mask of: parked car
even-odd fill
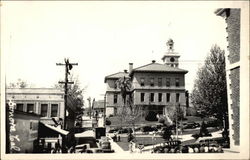
[[[86,152],[87,153],[104,153],[102,149],[96,148],[89,148],[91,149],[87,149]]]
[[[115,150],[111,149],[111,145],[109,141],[103,140],[105,141],[101,141],[99,142],[100,148],[101,148],[103,153],[113,153],[114,151]]]
[[[118,134],[129,133],[133,133],[133,130],[130,128],[123,128],[119,129],[116,133]]]
[[[200,126],[200,124],[195,122],[187,122],[189,123],[184,123],[183,125],[183,129],[194,129]]]
[[[207,121],[206,123],[206,127],[219,127],[224,125],[219,121],[217,120],[212,120],[214,121]]]
[[[159,130],[155,127],[149,126],[143,126],[141,129],[142,132],[148,132],[157,131]]]
[[[116,128],[115,129],[111,129],[110,128],[109,133],[114,133],[118,131],[120,129]]]

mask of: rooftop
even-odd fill
[[[119,72],[106,76],[104,81],[106,84],[107,79],[118,79],[125,76],[125,77],[129,77],[129,73],[127,72]]]
[[[146,65],[133,69],[131,73],[129,74],[132,76],[134,72],[168,72],[183,73],[185,74],[189,71],[175,67],[171,67],[164,64],[161,64],[153,62],[151,63]]]
[[[53,88],[7,88],[6,91],[7,94],[26,94],[24,93],[29,94],[64,94],[64,93],[63,89]]]

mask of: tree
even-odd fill
[[[8,86],[8,88],[27,88],[28,86],[27,82],[19,78],[17,81],[18,82],[12,83],[11,82]]]
[[[117,87],[121,90],[120,94],[121,93],[123,101],[123,105],[119,108],[118,113],[121,119],[121,122],[125,122],[130,125],[133,129],[134,131],[135,125],[135,124],[140,118],[142,114],[142,111],[140,107],[138,107],[134,106],[133,101],[133,95],[131,90],[132,84],[131,86],[131,81],[128,77],[127,79],[125,76],[116,81]]]
[[[74,103],[76,107],[75,114],[76,121],[81,121],[81,118],[83,114],[84,108],[83,109],[84,104],[83,95],[85,88],[81,88],[80,83],[78,77],[74,77],[74,75],[72,74],[70,74],[69,79],[70,82],[74,82],[74,84],[68,85],[68,98],[75,102]],[[64,84],[55,84],[55,87],[58,88],[64,89]]]
[[[197,74],[197,78],[194,84],[194,88],[192,92],[191,97],[192,102],[197,109],[198,107],[198,111],[201,117],[212,116],[218,119],[219,121],[224,122],[224,129],[227,130],[228,128],[228,121],[227,94],[226,79],[225,60],[224,51],[220,49],[220,47],[216,45],[212,45],[209,55],[205,58],[205,64],[198,70]]]

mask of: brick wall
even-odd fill
[[[232,128],[234,130],[233,134],[234,142],[235,145],[239,145],[240,133],[240,98],[240,90],[239,85],[240,87],[240,81],[239,77],[240,69],[238,66],[237,68],[233,69],[230,74],[231,84],[231,88],[230,86],[231,92],[231,97],[232,102],[230,106],[232,110],[233,113],[232,116],[233,121]]]
[[[227,26],[228,38],[228,46],[229,54],[228,59],[230,63],[231,64],[239,61],[240,59],[240,9],[231,9],[227,11],[227,15],[228,17],[226,19]]]

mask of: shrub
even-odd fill
[[[111,125],[111,121],[108,119],[106,119],[106,125]]]
[[[172,139],[171,138],[172,133],[170,128],[169,127],[165,127],[167,128],[164,128],[162,137],[164,138],[162,139],[168,140]]]

